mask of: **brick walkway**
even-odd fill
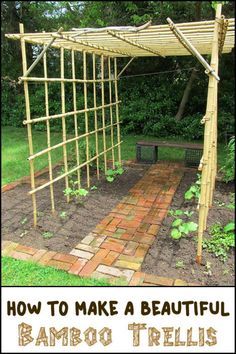
[[[158,233],[161,224],[167,213],[167,210],[171,202],[183,174],[183,169],[180,164],[174,163],[159,163],[150,167],[142,179],[130,190],[128,194],[96,227],[92,232],[88,235],[68,254],[57,253],[52,251],[40,250],[25,246],[9,241],[3,241],[2,254],[18,259],[25,260],[31,260],[40,264],[55,267],[69,272],[69,273],[81,276],[99,278],[106,278],[112,283],[126,285],[141,285],[145,286],[152,285],[162,286],[183,285],[199,285],[197,284],[189,284],[179,279],[166,278],[163,273],[160,277],[140,272],[141,266],[145,256]]]

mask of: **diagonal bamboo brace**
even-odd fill
[[[220,79],[218,75],[217,75],[215,71],[207,62],[198,51],[186,37],[173,22],[170,18],[167,18],[167,22],[169,23],[170,28],[174,34],[183,46],[194,56],[198,59],[200,63],[204,66],[206,70],[205,73],[207,74],[211,74],[218,82]]]
[[[51,45],[52,45],[56,38],[52,38],[51,40],[44,48],[32,64],[28,69],[24,75],[23,77],[19,78],[18,83],[20,84],[23,80],[24,79],[28,76],[33,69],[38,63],[46,52]],[[61,26],[57,32],[57,34],[60,34],[63,30],[63,29]]]

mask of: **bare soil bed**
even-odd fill
[[[217,286],[234,285],[234,265],[235,259],[232,250],[229,255],[228,260],[224,263],[217,258],[214,254],[208,252],[207,249],[203,249],[203,260],[202,265],[198,266],[195,261],[197,245],[196,233],[183,237],[179,240],[173,240],[170,235],[171,231],[171,225],[174,220],[172,216],[168,215],[163,222],[158,234],[146,257],[142,266],[142,271],[162,276],[177,278],[190,282],[199,283],[210,286]],[[209,231],[212,225],[218,223],[224,225],[234,220],[234,210],[225,207],[230,203],[231,197],[230,193],[234,192],[234,184],[230,183],[226,184],[222,182],[216,182],[216,189],[214,195],[214,202],[212,207],[209,211],[208,220],[208,227],[203,237],[210,238]],[[190,219],[198,224],[198,214],[196,208],[196,202],[188,201],[184,200],[184,194],[196,180],[196,173],[187,171],[184,175],[173,199],[169,209],[175,210],[180,209],[183,211],[195,211]],[[179,264],[182,267],[178,268]]]
[[[125,166],[125,172],[119,176],[111,183],[107,182],[103,176],[98,182],[93,172],[90,186],[97,185],[97,190],[91,190],[87,196],[83,199],[83,205],[76,203],[74,200],[68,204],[63,193],[65,185],[63,180],[58,181],[54,186],[54,191],[56,212],[52,215],[51,210],[50,195],[49,188],[44,189],[36,195],[38,212],[38,224],[36,229],[32,227],[33,220],[31,196],[27,194],[30,189],[29,184],[22,184],[11,190],[2,194],[2,238],[32,247],[46,249],[64,253],[69,253],[88,233],[92,231],[95,227],[119,202],[128,192],[131,187],[143,176],[148,166],[138,165]],[[48,181],[48,173],[37,178],[37,181],[40,185],[46,177]],[[82,178],[82,186],[86,186],[86,176],[83,171]],[[55,177],[60,172],[61,168],[57,168],[54,172]],[[53,237],[47,239],[48,235]]]

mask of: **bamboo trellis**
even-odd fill
[[[29,193],[32,197],[33,204],[34,226],[37,226],[37,213],[36,194],[46,187],[50,187],[51,211],[55,212],[55,201],[54,184],[61,179],[65,179],[65,189],[69,188],[69,175],[77,171],[77,176],[78,186],[81,187],[81,169],[86,167],[86,187],[90,188],[90,179],[91,175],[90,166],[91,162],[96,161],[97,169],[97,177],[99,180],[100,170],[99,162],[102,155],[104,158],[104,170],[107,170],[108,161],[107,154],[111,152],[113,168],[115,161],[115,151],[117,148],[117,158],[120,162],[120,147],[121,143],[119,126],[118,107],[119,103],[117,89],[117,64],[114,58],[108,57],[108,65],[105,78],[104,61],[104,56],[101,54],[101,79],[97,79],[98,75],[96,72],[96,57],[95,53],[91,54],[93,63],[93,79],[87,79],[87,59],[88,53],[84,50],[82,56],[83,78],[76,78],[76,71],[75,58],[76,48],[69,49],[71,53],[71,70],[72,78],[65,78],[65,47],[58,48],[60,52],[60,78],[48,78],[46,45],[44,43],[43,58],[43,69],[44,77],[29,77],[31,70],[27,70],[26,53],[26,45],[25,40],[22,36],[21,43],[23,70],[23,77],[19,79],[24,83],[26,110],[26,118],[23,122],[27,127],[28,132],[29,150],[29,156],[31,179],[31,189]],[[44,84],[45,92],[45,117],[31,118],[30,106],[29,83]],[[35,179],[34,160],[45,154],[48,154],[48,160],[49,178],[48,182],[36,187]],[[45,123],[46,125],[47,147],[36,153],[33,150],[33,143],[32,124]],[[60,82],[61,100],[61,113],[50,115],[49,108],[49,90],[48,85],[53,82]],[[64,173],[54,178],[51,153],[58,148],[63,148],[63,155]],[[62,142],[52,145],[51,138],[50,122],[56,119],[61,120],[62,126]],[[66,112],[66,106],[65,83],[72,83],[72,89],[73,111]],[[76,166],[70,169],[68,165],[68,156],[67,145],[71,143],[75,143]],[[80,154],[79,141],[84,138],[85,139],[86,151],[86,160],[80,164]],[[74,117],[74,138],[67,138],[67,120]],[[78,84],[84,99],[84,109],[77,110],[77,91],[76,91]],[[94,103],[94,107],[88,107],[88,96],[87,92],[89,83],[93,85]],[[96,98],[97,88],[95,87],[99,82],[101,85],[102,104],[97,107]],[[95,136],[96,156],[90,156],[90,143],[89,139],[93,135]],[[94,129],[90,129],[88,116],[89,112],[94,112]],[[78,119],[82,119],[84,115],[85,132],[80,134],[79,129]],[[109,94],[105,104],[105,96],[104,83],[109,82]],[[111,140],[110,147],[107,148],[106,139],[106,134],[110,130]],[[102,127],[99,127],[97,114],[100,110],[102,113]],[[103,142],[103,146],[99,147],[99,133],[102,134]],[[112,100],[112,82],[115,88],[115,101]],[[114,123],[112,107],[116,107],[116,121]],[[111,111],[108,118],[104,112],[107,107]],[[24,30],[23,24],[20,24],[20,33],[23,34]],[[116,131],[117,141],[114,140],[114,131]],[[68,203],[70,200],[69,195],[66,195]],[[31,65],[32,70],[36,65]]]
[[[169,24],[152,26],[150,22],[138,28],[130,27],[113,27],[94,29],[76,29],[66,32],[61,28],[56,32],[44,33],[24,33],[24,26],[20,23],[20,34],[7,34],[6,37],[20,40],[22,54],[23,76],[18,79],[24,86],[26,110],[26,118],[23,122],[27,127],[29,146],[29,156],[31,184],[31,189],[29,193],[32,197],[33,207],[34,225],[37,225],[37,213],[36,194],[46,187],[50,187],[51,210],[55,210],[54,184],[61,179],[65,179],[65,188],[69,187],[68,176],[77,171],[78,186],[81,187],[81,169],[86,168],[86,185],[90,187],[90,163],[95,161],[97,178],[99,179],[102,161],[104,161],[104,171],[107,172],[107,154],[111,153],[113,168],[115,164],[115,156],[117,156],[117,161],[121,162],[121,145],[118,88],[118,79],[135,57],[154,56],[158,57],[194,55],[207,70],[209,78],[206,114],[201,122],[205,125],[204,136],[204,149],[199,168],[202,172],[201,191],[199,203],[199,220],[197,262],[201,263],[203,233],[207,226],[207,215],[212,204],[217,170],[217,108],[218,70],[219,54],[231,52],[234,45],[234,19],[226,19],[221,14],[222,5],[217,4],[215,20],[189,23],[182,23],[175,25],[168,19]],[[29,87],[29,83],[44,84],[45,92],[45,116],[35,118],[31,117]],[[35,185],[34,160],[44,154],[48,154],[49,181],[40,186]],[[46,123],[47,147],[38,152],[34,153],[33,147],[32,124]],[[47,61],[47,50],[50,46],[60,51],[60,77],[48,78]],[[49,84],[60,82],[61,104],[61,113],[50,115]],[[64,172],[57,177],[53,176],[52,157],[52,152],[61,147],[63,151]],[[35,61],[28,68],[26,57],[26,43],[30,43],[44,48]],[[62,124],[62,141],[52,146],[51,139],[51,123],[55,120],[60,120]],[[75,144],[76,166],[69,168],[67,146],[71,143]],[[66,111],[66,101],[65,88],[67,84],[72,84],[72,94],[73,110]],[[71,51],[71,77],[65,77],[65,51]],[[31,71],[43,57],[43,77],[29,76]],[[76,53],[82,53],[82,77],[77,77],[76,66]],[[117,57],[126,57],[131,58],[118,75],[117,64]],[[67,121],[74,117],[74,137],[67,138]],[[83,138],[86,146],[86,161],[81,162],[79,143]],[[78,86],[84,98],[84,109],[77,106],[77,90]],[[95,156],[90,156],[90,140],[93,135],[95,139]],[[90,83],[93,94],[93,107],[88,104],[88,90]],[[211,54],[211,61],[210,66],[201,55]],[[90,127],[90,113],[93,113],[94,130]],[[92,79],[89,75],[88,63],[92,62]],[[84,122],[85,132],[80,132],[80,122]],[[97,102],[98,92],[101,96],[101,105]],[[99,145],[99,137],[103,139]]]

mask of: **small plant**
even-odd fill
[[[113,182],[117,175],[120,175],[124,173],[124,169],[122,167],[121,163],[117,162],[115,162],[115,169],[108,169],[106,173],[106,180],[109,182]]]
[[[55,235],[51,232],[47,231],[48,232],[44,232],[42,235],[44,239],[49,239],[53,237]]]
[[[26,224],[27,220],[28,221],[27,217],[24,218],[20,221],[22,225]]]
[[[63,212],[60,212],[59,216],[63,219],[65,219],[67,217],[67,213],[65,211],[61,211]]]
[[[92,191],[97,190],[97,187],[95,185],[91,187],[90,190]]]
[[[227,268],[226,267],[223,271],[223,275],[228,275],[229,273],[229,269]]]
[[[211,237],[210,239],[205,239],[203,242],[203,248],[205,248],[210,252],[212,253],[222,261],[225,262],[228,258],[228,253],[231,248],[235,247],[235,237],[234,232],[235,226],[234,222],[231,222],[224,226],[224,227],[220,224],[214,224],[211,229],[210,231]]]
[[[230,204],[227,205],[227,208],[231,209],[235,209],[235,193],[231,193],[231,200]]]
[[[188,218],[192,216],[193,214],[193,212],[186,211],[184,212],[181,210],[177,210],[169,210],[169,214],[175,218],[175,219],[172,223],[171,237],[176,240],[180,239],[183,235],[188,235],[189,233],[197,230],[198,226],[195,222],[190,221],[188,222],[184,222],[182,218],[181,218],[178,216],[184,215]]]
[[[77,201],[81,204],[83,204],[83,203],[82,199],[89,193],[86,189],[80,188],[77,187],[78,183],[78,181],[73,181],[71,178],[69,182],[71,186],[71,187],[66,188],[63,192],[65,196],[68,196],[75,197]]]
[[[200,195],[201,176],[200,174],[197,174],[198,179],[197,180],[190,188],[186,191],[184,196],[186,200],[190,200],[194,198],[198,200]]]
[[[180,260],[176,262],[175,266],[178,270],[178,268],[181,269],[185,268],[184,262],[181,260]]]
[[[206,270],[205,272],[204,270],[204,274],[206,274],[210,276],[212,276],[211,264],[212,263],[207,261],[205,266]]]

